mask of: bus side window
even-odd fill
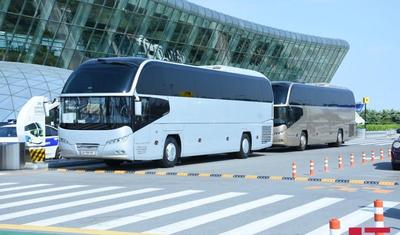
[[[294,124],[297,121],[303,116],[303,112],[302,108],[298,107],[290,107],[288,111],[288,126],[290,126]]]
[[[149,97],[140,97],[140,99],[142,103],[142,115],[140,116],[135,116],[135,129],[138,129],[160,118],[169,112],[170,109],[169,104],[167,100]]]

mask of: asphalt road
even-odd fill
[[[391,228],[393,234],[400,233],[400,185],[389,185],[400,181],[400,172],[391,170],[387,154],[392,139],[378,138],[377,139],[355,140],[339,148],[329,148],[325,146],[316,146],[304,152],[293,151],[286,149],[276,149],[255,153],[250,158],[243,160],[226,155],[205,156],[185,159],[175,168],[167,169],[159,168],[155,162],[146,162],[123,165],[112,169],[100,162],[90,161],[54,161],[50,163],[51,171],[42,170],[0,171],[0,230],[9,231],[38,231],[50,233],[89,232],[95,234],[110,234],[143,232],[154,234],[329,234],[327,227],[329,219],[336,217],[341,220],[343,233],[351,226],[368,227],[374,226],[374,211],[370,204],[376,199],[383,199],[385,208],[385,225]],[[301,178],[347,180],[340,183],[282,180],[281,176],[291,178],[291,165],[294,160],[297,165],[297,176]],[[373,162],[369,159],[367,163],[361,165],[361,153],[365,152],[370,159],[372,149],[379,159],[379,149],[384,149],[384,161],[377,159]],[[315,161],[315,176],[309,176],[309,160]],[[326,156],[329,160],[329,172],[323,172],[323,160]],[[338,169],[338,155],[343,156],[344,168]],[[352,152],[355,156],[355,166],[351,169],[349,156]],[[140,174],[140,171],[155,172],[158,175]],[[175,172],[177,175],[166,175],[162,172]],[[388,184],[389,186],[367,183],[369,182]],[[242,175],[247,177],[233,178],[233,175]]]

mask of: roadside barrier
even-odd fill
[[[366,162],[366,155],[363,151],[362,153],[362,164],[365,164]]]
[[[29,148],[29,156],[31,160],[33,163],[42,162],[45,160],[45,149],[43,148]]]
[[[384,153],[383,149],[380,149],[380,160],[384,160]]]
[[[315,175],[314,168],[314,161],[312,160],[310,160],[310,174],[308,175],[313,176]]]
[[[374,202],[375,212],[374,217],[375,223],[375,227],[378,228],[383,228],[384,226],[384,218],[383,201],[381,200],[375,200]],[[375,233],[378,235],[382,235],[385,233]]]
[[[341,234],[340,229],[340,220],[336,219],[338,218],[334,218],[329,221],[330,233],[330,235],[339,235]]]
[[[343,159],[341,155],[339,155],[338,160],[338,168],[341,169],[343,168]]]
[[[294,161],[292,164],[292,178],[296,178],[297,169],[296,164]]]
[[[352,168],[356,167],[355,166],[354,154],[352,152],[350,155],[350,167]]]
[[[328,159],[329,158],[325,157],[324,162],[324,172],[329,172]]]
[[[375,153],[373,149],[371,152],[371,160],[373,164],[375,160]]]

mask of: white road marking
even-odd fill
[[[198,207],[206,205],[212,203],[236,197],[246,194],[247,193],[230,192],[218,195],[200,199],[187,202],[167,207],[137,214],[130,216],[124,217],[109,221],[85,227],[83,229],[107,230],[138,222],[178,212]]]
[[[23,217],[36,214],[52,211],[73,207],[90,204],[103,201],[119,198],[155,191],[161,190],[157,188],[146,188],[143,189],[114,194],[102,196],[86,199],[75,201],[48,206],[31,209],[4,214],[0,215],[0,221]]]
[[[0,183],[0,186],[5,186],[18,184],[13,182],[9,182],[7,183]]]
[[[40,187],[46,186],[50,186],[52,184],[34,184],[32,185],[22,186],[7,188],[0,189],[0,192],[5,192],[21,190]]]
[[[321,198],[321,199],[299,206],[277,214],[263,219],[258,220],[223,233],[221,235],[247,234],[256,234],[264,231],[276,226],[290,221],[310,213],[315,211],[329,206],[343,200],[343,198]]]
[[[0,173],[0,176],[5,175],[7,175],[7,173]]]
[[[188,219],[185,220],[147,231],[144,233],[155,234],[171,234],[183,231],[189,229],[211,222],[241,213],[250,210],[270,204],[289,198],[294,197],[291,195],[274,195],[267,197],[237,205],[217,211],[206,214]]]
[[[202,192],[203,191],[197,190],[186,190],[178,192],[164,195],[141,199],[123,203],[111,205],[112,206],[103,207],[90,210],[82,211],[75,213],[60,216],[28,223],[25,225],[43,226],[47,226],[61,223],[65,222],[98,215],[125,209],[131,208],[148,204],[152,203],[166,200],[180,197]]]
[[[373,204],[369,204],[368,206],[362,208],[342,217],[339,219],[341,224],[341,233],[344,233],[348,231],[349,227],[353,227],[357,226],[374,217],[374,206]],[[326,224],[322,226],[306,234],[309,235],[318,235],[329,234],[329,226],[330,225]],[[397,206],[400,202],[385,201],[383,202],[384,206],[385,211],[386,210],[393,207]]]
[[[2,195],[0,196],[0,200],[5,199],[20,197],[25,196],[40,194],[46,193],[59,191],[71,189],[86,187],[85,185],[72,185],[70,186],[59,187],[53,188],[45,189],[33,191],[24,192],[20,193],[14,193],[6,195]]]
[[[55,200],[68,198],[85,195],[114,190],[123,188],[121,187],[116,187],[112,186],[110,187],[106,187],[100,188],[81,191],[55,195],[46,197],[42,197],[13,202],[0,204],[0,209],[2,209],[20,206],[39,203],[42,202],[49,202]]]

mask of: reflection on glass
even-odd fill
[[[281,31],[239,20],[184,1],[150,0],[102,1],[72,1],[58,0],[50,1],[14,0],[12,1],[0,1],[0,57],[4,60],[47,65],[73,69],[87,59],[97,57],[136,56],[197,65],[221,64],[257,70],[272,80],[286,80],[302,82],[329,82],[333,76],[348,50],[348,44],[341,40],[328,39]]]
[[[68,124],[112,124],[116,123],[123,124],[129,124],[132,119],[132,97],[69,97],[61,99],[61,123]]]

